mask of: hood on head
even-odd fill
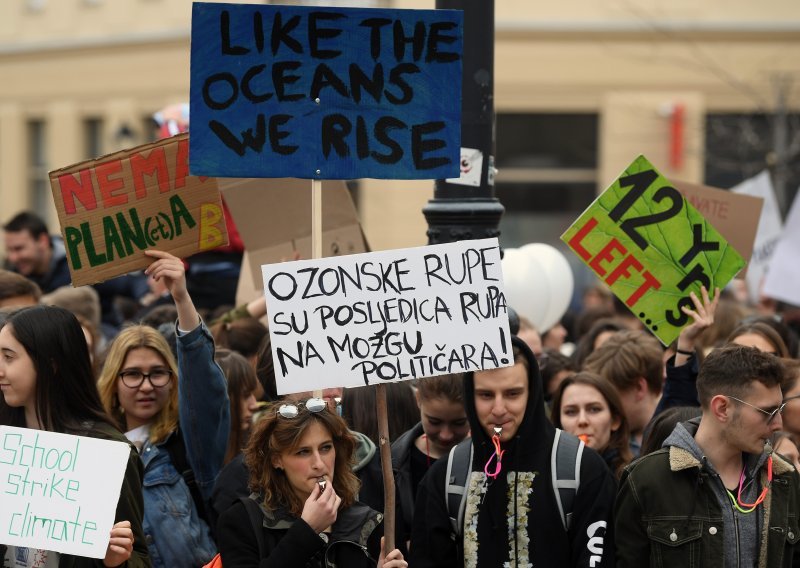
[[[555,433],[555,428],[547,417],[544,402],[542,381],[536,357],[524,341],[512,334],[511,339],[512,349],[527,360],[529,395],[523,420],[513,440],[506,444],[509,449],[519,445],[525,449],[525,453],[536,453],[543,449],[549,453]],[[491,442],[491,438],[484,430],[478,419],[475,404],[474,372],[467,372],[464,377],[464,397],[467,415],[471,427],[475,456],[472,466],[485,463],[494,450]]]

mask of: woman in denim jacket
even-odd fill
[[[165,281],[178,309],[177,336],[177,364],[166,341],[156,330],[146,326],[135,326],[124,329],[111,345],[98,383],[104,406],[126,428],[126,435],[139,449],[144,468],[144,532],[153,566],[164,568],[189,568],[203,565],[215,555],[216,547],[209,528],[192,498],[189,487],[167,449],[176,436],[182,435],[187,460],[204,504],[208,501],[215,481],[223,463],[230,425],[230,411],[224,375],[214,360],[214,344],[210,333],[199,317],[187,291],[183,262],[169,253],[152,250],[145,253],[156,259],[145,272],[152,278]]]

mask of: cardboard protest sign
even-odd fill
[[[148,266],[152,261],[141,252],[149,248],[164,249],[181,258],[227,244],[227,231],[216,179],[190,177],[188,166],[189,134],[176,136],[50,172],[50,182],[67,253],[73,286],[95,283]]]
[[[365,177],[388,179],[429,179],[459,176],[463,13],[453,10],[411,10],[206,3],[194,2],[192,16],[191,67],[191,174],[225,177],[293,177],[311,179],[351,179]]]
[[[655,168],[644,156],[639,156],[586,210],[561,238],[664,344],[671,344],[691,318],[680,310],[682,306],[693,307],[689,294],[693,291],[699,296],[701,284],[712,292],[715,287],[723,287],[745,264],[744,259],[722,236]]]
[[[748,262],[752,254],[762,208],[764,200],[760,198],[736,193],[709,186],[677,180],[673,180],[674,186],[705,219],[711,223],[737,252]]]
[[[104,558],[114,520],[122,483],[130,452],[129,446],[125,443],[30,429],[0,426],[0,493],[2,500],[0,511],[0,544],[36,548],[92,558]]]
[[[302,258],[311,258],[311,190],[307,181],[291,178],[270,179],[220,178],[218,182],[246,248],[237,294],[237,303],[245,303],[264,293],[260,266],[284,260],[293,260],[296,253]],[[324,257],[361,253],[369,250],[359,222],[357,212],[345,183],[337,180],[322,181],[322,236]]]
[[[474,370],[497,368],[513,364],[498,239],[477,240],[324,259],[273,264],[262,267],[278,393],[282,394],[334,387],[350,387]]]

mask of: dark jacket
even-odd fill
[[[260,558],[256,537],[245,506],[240,500],[221,514],[217,527],[220,552],[223,566],[229,568],[375,568],[380,548],[381,525],[382,515],[359,502],[339,512],[327,542],[304,521],[283,510],[268,511],[261,507],[264,518],[262,530],[264,553]]]
[[[151,564],[142,526],[143,514],[142,482],[143,472],[143,467],[136,448],[116,429],[106,424],[94,424],[88,431],[79,433],[94,438],[128,443],[130,447],[130,453],[121,488],[120,495],[115,514],[114,523],[125,521],[130,521],[134,537],[133,552],[131,558],[123,565],[129,568],[150,568]],[[98,559],[61,554],[59,558],[59,568],[103,568],[103,559]],[[4,557],[7,546],[0,544],[0,563]]]
[[[719,496],[713,485],[721,483],[709,465],[687,449],[676,445],[667,446],[630,464],[623,474],[615,512],[617,567],[693,567],[714,568],[724,566],[725,517],[732,512],[722,510]],[[773,454],[773,481],[765,501],[754,513],[759,527],[758,568],[800,566],[800,551],[797,545],[800,534],[798,519],[800,512],[800,477],[791,464],[777,454]],[[766,484],[766,460],[760,460],[760,485]],[[696,429],[685,423],[677,427],[687,426],[692,436]]]
[[[467,502],[461,539],[454,535],[445,501],[445,483],[447,459],[438,459],[420,484],[415,505],[409,564],[414,568],[454,568],[464,566],[483,568],[498,568],[504,565],[602,568],[613,565],[613,542],[611,532],[611,518],[616,484],[613,476],[599,454],[588,448],[584,449],[580,471],[580,486],[574,500],[572,520],[569,531],[564,530],[554,494],[551,473],[551,452],[556,430],[546,416],[540,375],[534,355],[522,341],[514,336],[512,343],[527,359],[529,392],[525,413],[515,438],[504,446],[503,469],[497,480],[487,483],[484,467],[494,450],[491,440],[479,422],[475,408],[474,379],[471,372],[465,376],[465,404],[472,431],[474,454],[467,490]]]

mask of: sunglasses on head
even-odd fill
[[[305,401],[300,401],[293,403],[285,403],[280,405],[277,410],[278,415],[284,418],[291,419],[298,416],[302,408],[306,408],[309,412],[316,413],[324,411],[329,403],[326,400],[321,398],[311,398]]]

